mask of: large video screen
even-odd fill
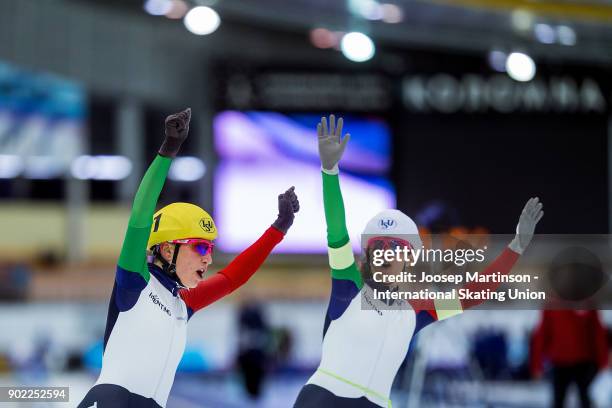
[[[326,230],[323,206],[320,163],[318,158],[316,128],[321,115],[300,113],[290,114],[256,111],[222,111],[214,117],[214,142],[219,159],[214,178],[214,216],[219,229],[218,246],[224,252],[238,252],[254,242],[274,220],[277,214],[277,195],[295,185],[301,208],[289,233],[275,251],[279,253],[324,253],[326,249]],[[377,117],[345,115],[345,132],[351,133],[351,140],[341,162],[341,184],[347,217],[347,225],[353,246],[358,249],[362,230],[369,219],[382,209],[396,207],[395,191],[388,177],[391,163],[390,147],[391,139],[389,128],[383,119]]]

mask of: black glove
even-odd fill
[[[163,143],[159,150],[159,155],[175,158],[182,144],[187,137],[189,130],[189,126],[191,115],[191,108],[188,108],[183,111],[169,116],[165,120],[165,138]]]
[[[294,213],[299,212],[299,202],[297,196],[294,191],[295,187],[291,186],[285,193],[278,195],[278,203],[279,213],[277,219],[272,225],[272,226],[285,234],[291,226],[295,217]]]

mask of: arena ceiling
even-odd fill
[[[304,32],[317,27],[340,31],[360,30],[368,33],[376,40],[396,47],[440,47],[482,51],[495,48],[508,49],[519,47],[544,57],[577,59],[592,62],[611,63],[612,56],[612,0],[571,1],[561,0],[183,0],[192,5],[210,5],[218,10],[223,20],[247,25],[267,27],[295,32]],[[401,10],[401,21],[393,24],[369,20],[359,10],[369,3],[392,3]],[[78,2],[85,1],[123,9],[127,12],[142,13],[144,0],[64,0]],[[575,40],[569,44],[540,36],[539,28],[546,34],[550,27],[555,30],[562,26],[569,28],[575,35]]]

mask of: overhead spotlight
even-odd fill
[[[576,34],[575,30],[571,27],[564,25],[559,25],[556,30],[559,42],[564,45],[571,46],[576,45]]]
[[[370,20],[375,21],[382,20],[384,15],[383,10],[381,6],[375,2],[371,2],[372,7],[365,12],[363,16],[367,19]]]
[[[375,0],[348,0],[348,8],[355,14],[359,15],[364,18],[370,20],[381,20],[383,16],[383,11],[379,3]]]
[[[170,10],[164,15],[170,19],[180,19],[185,16],[189,9],[188,5],[182,0],[172,0]]]
[[[180,181],[196,181],[202,178],[206,172],[206,167],[203,161],[196,157],[179,157],[174,160],[169,170],[168,177],[173,180]]]
[[[554,29],[550,25],[542,23],[534,25],[534,34],[537,40],[542,43],[547,44],[553,44],[556,39],[556,34]]]
[[[516,81],[527,82],[534,78],[536,71],[536,65],[532,58],[526,54],[518,52],[513,52],[508,57],[506,61],[506,70],[509,76]]]
[[[363,62],[372,58],[375,53],[375,46],[372,40],[365,34],[358,32],[351,32],[344,35],[340,44],[343,55],[348,59],[355,62]]]
[[[529,11],[522,9],[517,9],[512,12],[511,17],[512,24],[515,29],[519,31],[529,31],[533,26],[535,18],[533,14]]]
[[[184,23],[187,29],[192,33],[198,35],[205,35],[210,34],[216,30],[219,26],[221,21],[217,12],[209,7],[203,6],[199,6],[190,10],[184,17]]]
[[[393,24],[400,23],[403,19],[403,12],[401,8],[395,4],[385,3],[380,6],[382,13],[382,20],[386,23]]]
[[[172,8],[172,0],[146,0],[143,7],[146,12],[152,15],[159,16],[164,15],[169,12]]]
[[[494,51],[489,52],[488,59],[489,64],[494,71],[501,72],[506,72],[506,61],[508,56],[505,52],[497,50],[492,50]]]
[[[315,47],[325,49],[334,47],[338,45],[338,39],[336,35],[328,29],[322,28],[316,28],[310,31],[310,39],[312,43]]]

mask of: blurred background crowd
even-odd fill
[[[353,139],[341,164],[348,226],[357,253],[364,223],[382,208],[400,208],[428,232],[455,234],[512,233],[522,206],[530,196],[539,196],[547,207],[538,234],[609,234],[612,224],[612,5],[609,1],[513,0],[44,0],[34,1],[0,0],[0,379],[0,384],[70,386],[71,402],[79,401],[96,379],[101,363],[103,333],[116,262],[134,193],[163,136],[163,117],[188,106],[193,108],[191,135],[172,167],[159,204],[188,200],[211,211],[219,229],[213,273],[256,238],[276,214],[276,195],[294,184],[302,206],[292,230],[263,268],[243,289],[191,318],[188,344],[167,406],[184,408],[289,407],[319,362],[325,310],[330,290],[315,127],[322,114],[341,114]],[[595,407],[612,407],[612,376],[608,364],[612,311],[612,298],[594,311],[476,310],[425,328],[414,341],[393,389],[395,407],[546,407],[570,382],[566,406],[577,406],[588,397]]]

